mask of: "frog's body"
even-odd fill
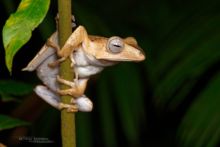
[[[92,103],[84,94],[89,77],[98,73],[102,71],[106,66],[110,66],[115,64],[119,61],[141,61],[145,59],[143,52],[139,48],[135,39],[130,37],[125,39],[122,39],[118,37],[113,37],[109,38],[94,36],[88,36],[86,31],[83,26],[79,26],[72,34],[63,47],[60,51],[58,44],[58,36],[55,32],[49,39],[49,45],[45,44],[40,51],[24,70],[30,71],[37,70],[37,75],[43,82],[46,86],[37,86],[34,91],[42,98],[47,102],[56,108],[60,109],[67,108],[69,112],[82,111],[92,111]],[[47,65],[54,63],[65,60],[69,56],[74,66],[74,70],[76,78],[73,82],[62,79],[58,76],[59,70],[58,66],[52,68]],[[59,95],[57,93],[64,95],[68,94],[74,97],[72,101],[74,105],[70,105],[61,103]],[[68,85],[73,88],[63,90],[59,90],[57,81],[64,84]],[[57,60],[56,50],[57,48],[57,52],[61,59]]]
[[[54,68],[48,67],[48,63],[49,64],[57,60],[57,57],[55,53],[46,58],[37,68],[36,71],[37,71],[37,75],[43,82],[46,86],[42,86],[40,85],[35,88],[35,91],[40,97],[53,106],[58,109],[63,109],[61,108],[66,107],[70,109],[77,109],[80,111],[91,111],[92,109],[92,102],[84,95],[82,95],[76,98],[77,99],[73,102],[79,107],[75,108],[74,106],[69,105],[65,105],[61,103],[60,96],[56,93],[59,89],[59,86],[57,80],[57,76],[59,73],[59,69],[58,67]],[[88,80],[84,79],[79,79],[78,83],[80,84]],[[50,48],[48,48],[47,52],[54,51],[54,49]],[[85,77],[83,78],[89,78],[87,77],[83,76]],[[81,74],[78,75],[81,77]],[[88,73],[87,76],[89,76]]]

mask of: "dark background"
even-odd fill
[[[85,26],[90,34],[109,37],[115,35],[123,37],[134,36],[146,54],[146,60],[141,63],[124,63],[108,68],[90,80],[86,93],[94,103],[94,110],[90,113],[77,113],[76,125],[77,131],[77,141],[78,147],[91,147],[95,146],[114,147],[124,146],[131,147],[192,147],[212,147],[219,146],[220,131],[220,76],[219,72],[220,52],[220,2],[216,0],[170,0],[164,1],[154,0],[109,0],[105,1],[99,0],[87,1],[73,0],[73,10],[77,23]],[[3,101],[4,93],[1,86],[0,113],[31,122],[32,125],[0,131],[0,142],[10,146],[22,146],[26,145],[37,146],[61,146],[60,135],[60,113],[40,99],[32,92],[23,96],[13,95],[18,101]],[[34,72],[30,73],[21,71],[39,50],[51,33],[55,31],[55,23],[54,18],[57,12],[57,1],[51,1],[50,10],[41,25],[34,31],[30,40],[15,56],[12,75],[10,76],[5,66],[3,45],[1,40],[0,47],[0,82],[9,81],[22,82],[32,87],[40,83]],[[12,0],[0,0],[0,7],[1,17],[0,25],[2,29],[5,22],[11,13],[15,12],[20,1]],[[29,143],[25,140],[18,137],[37,138],[45,138],[54,142],[52,144],[42,143]],[[11,90],[17,87],[10,84]]]

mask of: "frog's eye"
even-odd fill
[[[112,37],[108,40],[107,47],[108,51],[114,54],[120,53],[124,48],[124,44],[123,40],[119,37]]]

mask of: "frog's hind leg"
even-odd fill
[[[76,103],[78,107],[79,111],[86,112],[91,112],[93,108],[93,104],[91,100],[87,97],[84,95],[82,95],[82,96],[75,99],[73,98],[71,99],[71,103],[74,104]]]
[[[65,109],[67,109],[68,112],[77,112],[78,110],[78,106],[75,104],[65,104],[61,102],[60,97],[46,87],[41,85],[38,85],[34,90],[38,96],[48,103],[49,104],[55,108],[60,110]]]

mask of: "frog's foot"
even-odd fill
[[[60,63],[66,60],[66,58],[64,57],[61,58],[53,62],[49,63],[48,64],[49,67],[53,68],[57,67]]]
[[[57,52],[61,51],[60,50],[59,44],[58,46],[56,43],[54,43],[50,38],[46,41],[46,45],[55,49],[56,49]]]
[[[78,25],[76,25],[76,21],[74,15],[71,16],[72,24],[72,28],[74,28]]]
[[[66,80],[62,78],[58,75],[57,76],[57,80],[58,82],[63,84],[66,85],[67,85],[73,88],[74,87],[76,87],[76,84],[73,82]]]
[[[84,95],[83,96],[76,98],[71,98],[70,104],[59,103],[59,108],[60,110],[65,109],[67,109],[67,112],[79,112],[77,111],[86,112],[91,112],[93,108],[93,104],[91,100]]]
[[[46,45],[56,50],[57,52],[58,54],[60,50],[60,48],[57,44],[52,41],[53,40],[48,39],[46,43]],[[53,62],[48,64],[49,67],[53,68],[57,66],[67,58],[65,57],[63,57]]]
[[[60,83],[70,86],[71,88],[63,90],[57,90],[57,94],[58,93],[61,95],[70,95],[74,97],[79,97],[83,95],[85,91],[85,87],[86,89],[88,79],[79,79],[77,83],[77,84],[74,82],[63,79],[58,76],[57,77],[57,81]]]
[[[71,18],[72,23],[71,24],[72,28],[74,28],[78,25],[76,25],[76,21],[74,15],[72,15]],[[58,23],[59,19],[59,15],[58,12],[55,18],[56,23],[56,27],[58,30]]]
[[[79,108],[78,110],[78,107],[76,103],[72,104],[69,104],[59,103],[58,108],[59,110],[66,109],[67,112],[78,112]]]

